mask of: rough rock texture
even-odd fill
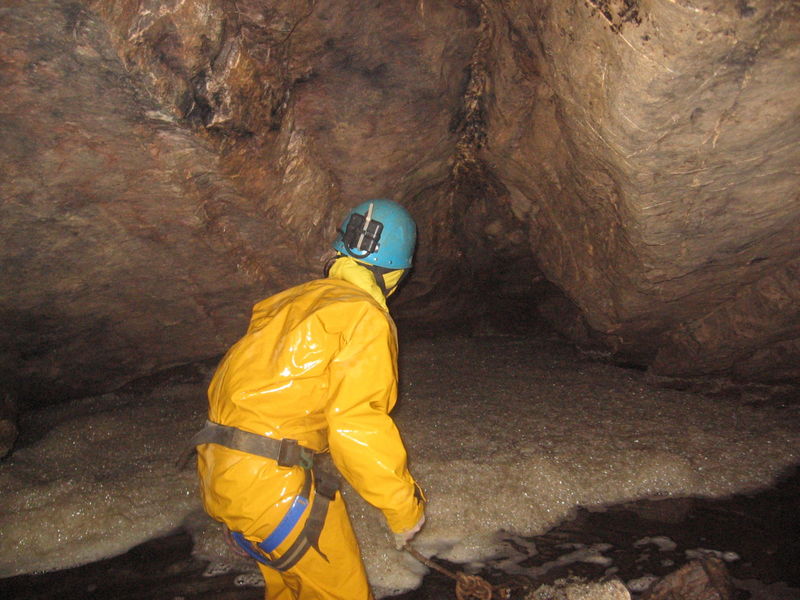
[[[709,556],[691,562],[656,582],[642,596],[642,600],[733,600],[735,596],[735,589],[724,563],[716,557]]]
[[[16,404],[10,396],[5,394],[0,397],[0,458],[2,458],[10,452],[18,436],[17,415],[17,409]]]
[[[513,212],[528,225],[532,249],[546,275],[577,304],[584,318],[618,351],[655,358],[654,370],[661,374],[694,374],[730,371],[746,377],[757,375],[772,362],[774,378],[797,377],[800,306],[796,259],[800,245],[800,193],[798,187],[800,148],[800,10],[797,3],[705,1],[595,1],[518,3],[493,9],[493,93],[489,104],[487,157],[509,191]]]
[[[709,556],[698,560],[694,560],[663,577],[654,581],[639,597],[643,600],[732,600],[735,596],[735,589],[724,563],[716,557]],[[606,581],[559,580],[553,585],[542,585],[526,596],[526,600],[630,600],[632,594],[619,579],[613,578]]]
[[[543,585],[526,596],[524,600],[630,600],[631,596],[624,584],[617,579],[602,582],[568,581],[567,580],[556,582],[555,585]]]
[[[50,0],[0,7],[0,74],[5,92],[0,99],[0,388],[14,391],[23,405],[112,388],[133,377],[221,353],[241,333],[254,300],[318,274],[326,247],[346,208],[368,197],[392,197],[410,207],[421,232],[417,269],[393,309],[399,318],[419,322],[490,312],[508,298],[517,312],[539,311],[577,342],[598,345],[669,378],[710,375],[765,381],[800,380],[800,117],[800,8],[796,2],[701,0],[396,1],[390,2],[211,0]]]
[[[222,175],[216,154],[199,138],[180,125],[133,83],[114,53],[99,22],[79,4],[21,3],[3,9],[2,120],[3,174],[0,183],[0,236],[3,240],[0,317],[0,371],[4,385],[16,390],[23,402],[27,396],[54,400],[120,384],[136,375],[222,351],[229,340],[225,334],[241,326],[248,310],[241,297],[256,298],[255,289],[266,263],[247,262],[237,246],[247,244],[238,231],[255,225],[254,209]]]

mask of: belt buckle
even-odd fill
[[[298,451],[297,449],[299,445],[296,439],[282,438],[280,444],[277,461],[278,466],[285,467],[290,467],[298,465]]]

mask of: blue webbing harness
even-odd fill
[[[313,451],[298,444],[296,440],[285,439],[279,440],[259,435],[236,428],[207,421],[205,427],[192,437],[189,453],[198,445],[212,443],[275,460],[281,467],[301,466],[304,473],[304,482],[300,493],[296,496],[287,512],[270,535],[260,542],[256,543],[246,539],[242,533],[231,531],[231,537],[247,554],[259,562],[281,571],[287,570],[299,561],[312,546],[327,561],[325,554],[320,551],[318,544],[329,503],[333,500],[338,489],[338,480],[313,468]],[[303,528],[294,543],[277,559],[271,560],[266,556],[278,548],[292,532],[305,513],[310,503],[311,508]],[[313,504],[310,502],[312,487],[314,492]]]
[[[308,498],[298,494],[295,498],[289,510],[273,532],[261,542],[257,544],[258,548],[266,554],[273,552],[286,538],[300,519],[309,503]]]

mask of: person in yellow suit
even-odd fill
[[[233,540],[257,561],[266,583],[267,600],[356,600],[372,598],[359,549],[337,482],[314,467],[314,455],[328,450],[337,469],[363,498],[382,511],[399,549],[420,530],[425,521],[423,497],[408,469],[406,450],[390,413],[397,399],[397,335],[385,301],[411,267],[416,237],[415,222],[404,208],[392,200],[378,199],[361,203],[347,215],[332,247],[338,253],[324,277],[292,288],[255,304],[247,333],[225,354],[208,389],[209,408],[207,425],[192,439],[197,448],[201,495],[207,512],[227,527]]]

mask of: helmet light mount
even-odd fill
[[[374,204],[371,203],[365,215],[356,212],[351,215],[347,223],[345,230],[341,232],[343,244],[348,253],[354,258],[359,259],[363,259],[378,250],[381,234],[383,230],[383,223],[374,219],[372,216]]]
[[[416,226],[413,219],[406,209],[396,202],[384,197],[363,202],[352,209],[343,221],[332,244],[332,248],[341,254],[367,264],[392,270],[411,268],[416,240]]]

